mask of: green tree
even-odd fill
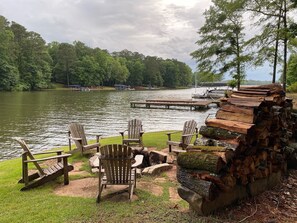
[[[167,59],[167,60],[161,62],[161,72],[164,82],[164,86],[172,88],[175,88],[176,86],[180,86],[180,85],[178,77],[179,69],[178,71],[178,66],[171,60]]]
[[[187,86],[191,85],[192,81],[192,75],[193,77],[192,70],[189,66],[182,62],[175,60],[172,61],[178,66],[178,82],[179,82],[181,86]]]
[[[16,86],[18,82],[19,76],[18,70],[15,64],[13,54],[11,49],[13,48],[13,40],[14,36],[12,31],[10,30],[9,23],[3,16],[0,16],[0,90],[13,90]]]
[[[139,59],[135,59],[137,60],[128,60],[127,63],[127,67],[129,71],[129,76],[127,80],[128,83],[133,86],[140,86],[143,84],[143,80],[144,76],[145,66],[143,62]]]
[[[274,63],[273,78],[272,82],[275,82],[276,66],[278,62],[278,49],[280,39],[283,43],[283,66],[282,81],[284,90],[286,90],[287,76],[287,65],[288,43],[291,37],[292,39],[291,33],[289,27],[292,20],[289,16],[289,12],[293,12],[296,8],[297,4],[297,0],[276,0],[272,1],[266,0],[249,0],[249,2],[247,10],[251,11],[255,13],[259,19],[259,23],[257,24],[263,25],[267,27],[267,23],[269,25],[268,30],[270,29],[273,35],[271,35],[268,37],[260,37],[266,41],[272,36],[274,39],[275,45],[275,49],[270,43],[270,48],[274,49]],[[267,32],[267,28],[265,28],[262,35]],[[271,24],[275,24],[273,29]],[[274,20],[276,22],[270,22]]]
[[[84,56],[80,61],[78,61],[76,66],[75,67],[75,73],[77,77],[78,83],[84,86],[99,86],[102,81],[99,70],[99,65],[96,61],[94,57],[90,56],[86,55],[88,56]]]
[[[54,66],[53,75],[54,75],[54,79],[56,82],[65,84],[68,86],[72,83],[76,82],[74,73],[76,62],[77,64],[77,57],[76,52],[74,46],[68,43],[60,43],[58,49],[56,53],[56,58],[57,62]]]
[[[291,55],[288,62],[287,79],[287,84],[290,85],[291,85],[297,82],[297,54],[292,54],[294,55]]]
[[[51,78],[51,66],[50,68],[51,59],[48,53],[45,41],[42,38],[38,33],[34,32],[27,32],[24,27],[12,21],[11,29],[14,34],[14,53],[16,60],[16,62],[20,76],[21,85],[24,90],[34,90],[49,87]]]
[[[144,74],[144,84],[150,86],[163,86],[163,77],[162,79],[160,68],[161,58],[149,56],[146,56],[144,60],[145,69]]]
[[[240,83],[244,80],[245,74],[245,65],[251,60],[251,56],[246,52],[246,43],[244,39],[243,13],[242,9],[244,2],[243,0],[226,1],[218,0],[212,0],[213,4],[204,14],[206,20],[204,25],[199,29],[200,39],[196,42],[199,48],[191,54],[197,61],[198,65],[198,72],[203,72],[219,74],[223,74],[229,72],[234,79],[237,80],[237,87],[240,88]]]
[[[194,75],[196,75],[196,81],[197,85],[203,85],[203,82],[217,82],[222,80],[223,78],[222,74],[216,74],[208,72],[195,72]]]
[[[129,71],[126,66],[126,59],[121,57],[115,57],[117,58],[112,58],[114,59],[110,61],[111,63],[111,82],[115,84],[116,83],[125,83],[128,77],[129,73]]]
[[[77,58],[80,59],[86,56],[91,56],[93,53],[93,49],[89,47],[88,47],[82,42],[78,41],[74,41],[74,45],[73,43],[76,52]]]

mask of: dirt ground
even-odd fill
[[[271,190],[265,192],[255,197],[246,199],[221,210],[219,210],[209,217],[210,223],[214,218],[222,222],[264,222],[269,223],[297,222],[297,170],[289,170],[288,176],[284,177],[282,183]],[[70,184],[65,186],[59,186],[55,189],[54,193],[61,196],[86,197],[96,199],[98,188],[98,179],[96,178],[87,177],[87,178],[70,181]],[[164,188],[159,185],[168,180],[176,183],[176,166],[166,172],[167,177],[156,177],[150,182],[141,178],[137,180],[137,188],[148,192],[156,196],[161,196]],[[127,186],[109,186],[103,190],[102,199],[110,199],[113,201],[124,201],[128,199]],[[173,188],[169,188],[170,200],[175,204],[181,200],[176,189],[172,187]],[[82,163],[75,163],[75,169],[71,174],[79,174],[83,176],[84,172],[78,170]],[[138,199],[137,195],[133,195],[132,201]],[[182,212],[186,210],[178,210]],[[203,219],[207,221],[207,217]]]

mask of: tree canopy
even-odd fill
[[[50,88],[53,83],[60,83],[66,85],[97,86],[112,86],[115,84],[124,84],[134,86],[163,86],[173,88],[181,86],[188,86],[192,84],[192,72],[190,67],[184,63],[173,59],[165,59],[154,56],[146,56],[138,52],[132,52],[126,49],[119,52],[110,53],[106,50],[98,48],[92,48],[79,41],[75,41],[72,43],[60,43],[55,41],[47,44],[41,36],[37,32],[28,31],[21,25],[14,22],[10,22],[4,17],[0,15],[0,90],[34,90]]]
[[[287,65],[287,57],[289,50],[291,54],[296,54],[296,51],[292,50],[292,46],[296,46],[297,26],[293,19],[297,18],[291,15],[296,12],[297,0],[212,0],[212,5],[204,12],[205,19],[205,23],[199,30],[199,40],[197,41],[198,49],[191,54],[197,61],[198,73],[219,75],[228,74],[236,80],[238,89],[245,76],[245,69],[247,65],[260,66],[265,63],[272,64],[273,68],[272,75],[272,82],[276,82],[277,65],[282,64],[281,75],[284,88],[286,87],[287,81],[287,72],[292,73],[293,65],[288,70]],[[289,63],[293,63],[294,59],[290,59]],[[248,33],[248,39],[244,34]]]

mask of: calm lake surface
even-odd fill
[[[138,118],[142,120],[145,132],[165,130],[177,130],[182,129],[184,122],[188,120],[193,119],[197,121],[199,125],[203,125],[205,119],[209,113],[215,113],[217,109],[213,108],[202,111],[192,111],[188,108],[168,109],[160,109],[130,108],[130,101],[152,99],[191,99],[191,95],[195,92],[195,89],[185,89],[181,90],[165,90],[143,91],[93,91],[89,92],[61,91],[23,92],[4,92],[0,93],[0,161],[14,157],[19,157],[21,154],[20,146],[12,140],[12,137],[21,137],[26,139],[31,148],[35,151],[39,151],[56,147],[68,145],[67,131],[68,125],[72,122],[78,122],[84,125],[87,133],[101,133],[105,136],[118,136],[120,131],[126,129],[127,121],[134,118]],[[196,92],[204,92],[206,88],[198,88]]]

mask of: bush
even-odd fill
[[[294,83],[287,88],[287,92],[293,93],[297,93],[297,82]]]

